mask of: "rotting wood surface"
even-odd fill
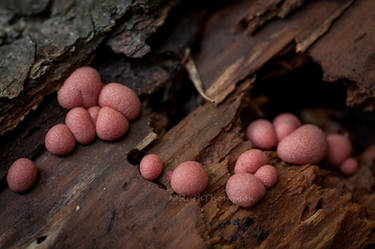
[[[206,103],[196,109],[147,148],[147,152],[159,153],[167,165],[164,173],[157,184],[140,179],[137,167],[129,163],[127,153],[137,147],[144,149],[156,136],[149,126],[150,114],[147,110],[132,126],[127,136],[118,142],[110,143],[97,140],[91,145],[78,147],[72,155],[60,159],[43,150],[35,159],[40,168],[40,178],[36,187],[27,194],[18,195],[7,189],[0,192],[0,213],[0,248],[224,248],[364,248],[373,246],[375,242],[374,162],[372,157],[366,159],[366,153],[361,158],[361,170],[352,178],[344,178],[327,170],[309,165],[294,167],[286,165],[277,159],[274,152],[267,153],[280,174],[280,180],[253,209],[242,209],[233,205],[225,198],[224,185],[233,169],[234,161],[241,152],[252,147],[250,143],[244,141],[239,113],[249,105],[248,91],[254,74],[265,64],[289,46],[302,48],[321,64],[327,75],[334,74],[334,63],[326,64],[327,57],[319,57],[324,49],[335,46],[335,39],[341,38],[336,30],[344,29],[352,19],[371,10],[371,1],[276,1],[279,5],[264,5],[263,13],[265,18],[250,26],[254,7],[259,1],[235,1],[223,5],[209,16],[203,30],[200,50],[194,58],[207,94],[216,100],[218,104]],[[173,195],[165,174],[183,160],[198,160],[204,164],[209,173],[210,183],[205,193],[198,198],[190,199]],[[111,60],[106,64],[100,65],[102,72],[108,71],[106,77],[113,77],[112,72],[118,70],[117,78],[123,79],[148,75],[143,63],[115,57],[120,69],[111,65]],[[163,67],[155,67],[156,74],[154,81],[138,89],[138,93],[154,92],[153,88],[170,80],[181,59],[166,60]],[[78,61],[65,61],[68,70],[59,71],[54,80],[61,81],[71,69],[86,63],[89,58]],[[0,124],[4,132],[11,123],[28,112],[29,105],[24,105],[25,109],[13,116],[1,112],[1,118],[10,120],[7,125]],[[40,100],[57,86],[39,78],[34,84],[42,80]],[[64,113],[57,105],[47,112],[58,113],[52,123],[60,121]],[[349,74],[353,64],[348,62],[341,72],[344,78]],[[86,50],[76,47],[85,56],[92,55],[100,39],[85,55]],[[146,57],[145,61],[160,61],[160,57]],[[6,100],[1,108],[13,105],[13,100]],[[115,43],[107,42],[111,47],[120,41],[128,42],[119,36]],[[29,9],[27,16],[39,11],[37,7]],[[122,50],[148,52],[146,44],[144,49]],[[334,50],[337,61],[344,55]],[[174,55],[183,56],[185,46]],[[128,27],[119,25],[119,34]],[[358,88],[365,89],[371,86],[364,83]],[[156,30],[150,26],[146,31],[151,33]],[[350,50],[352,59],[359,55]],[[147,14],[159,8],[155,5]],[[43,13],[47,5],[39,7]],[[29,90],[25,88],[25,95],[29,96]],[[67,0],[66,10],[71,9]],[[291,6],[289,11],[285,11],[286,6]],[[24,98],[25,103],[29,103],[30,99]],[[10,165],[2,165],[3,170]],[[11,40],[5,43],[13,44]]]

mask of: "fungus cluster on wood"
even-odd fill
[[[124,85],[117,83],[109,83],[103,87],[102,81],[99,73],[93,67],[81,67],[74,71],[65,81],[63,85],[58,92],[57,97],[58,102],[63,108],[70,109],[65,118],[65,124],[58,124],[49,129],[45,137],[45,146],[47,150],[56,155],[61,156],[71,153],[74,149],[77,142],[81,144],[89,144],[95,139],[96,135],[103,140],[110,141],[119,139],[129,130],[129,120],[133,120],[139,115],[141,107],[140,101],[134,91]],[[37,173],[37,168],[31,160],[27,159],[19,159],[9,168],[7,180],[9,188],[16,192],[23,192],[30,188],[35,182]]]
[[[320,128],[315,125],[309,124],[302,125],[300,121],[295,115],[288,113],[283,113],[274,118],[272,125],[269,121],[262,119],[257,120],[250,124],[247,130],[247,138],[253,143],[255,147],[266,150],[272,149],[276,147],[278,157],[284,161],[291,164],[311,164],[318,163],[325,159],[331,165],[340,169],[343,174],[350,175],[354,173],[358,167],[358,163],[353,163],[353,158],[344,164],[345,161],[349,159],[352,153],[352,144],[346,137],[340,134],[334,134],[326,135]],[[274,143],[276,134],[278,142]]]
[[[277,172],[276,168],[268,164],[268,160],[265,153],[258,149],[271,150],[276,147],[278,157],[284,161],[291,164],[311,164],[318,163],[325,159],[328,163],[334,167],[338,167],[343,174],[348,175],[354,174],[358,167],[358,163],[356,159],[351,157],[352,151],[352,146],[350,141],[342,135],[338,134],[331,134],[327,136],[319,127],[309,124],[302,125],[301,122],[295,115],[288,113],[283,113],[275,117],[272,123],[270,121],[263,119],[256,120],[249,125],[246,131],[246,136],[257,149],[253,149],[243,152],[237,159],[234,170],[234,175],[229,178],[226,187],[226,192],[229,199],[234,203],[242,207],[250,207],[256,204],[266,193],[265,189],[273,186],[277,181]]]
[[[129,120],[133,120],[140,114],[140,101],[136,94],[130,88],[118,83],[110,83],[103,86],[100,75],[94,68],[88,67],[81,67],[73,72],[66,80],[61,88],[58,92],[58,101],[61,106],[70,110],[67,115],[65,121],[67,127],[73,135],[75,141],[81,144],[89,144],[95,139],[96,135],[102,140],[111,141],[121,138],[129,129]],[[62,124],[58,124],[49,131],[45,138],[46,148],[52,153],[58,155],[64,155],[70,153],[74,148],[71,138],[66,129],[58,128]],[[63,151],[61,148],[67,148]]]
[[[266,155],[263,151],[256,149],[251,149],[242,153],[238,158],[235,165],[234,172],[235,174],[230,177],[226,185],[226,192],[228,197],[233,203],[245,208],[251,207],[257,203],[261,199],[262,199],[266,192],[266,188],[272,187],[277,181],[278,176],[276,168],[268,164],[268,159]]]

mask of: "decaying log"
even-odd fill
[[[373,36],[371,14],[373,4],[370,0],[318,1],[290,0],[224,1],[214,7],[209,3],[195,8],[196,2],[176,1],[105,1],[97,0],[75,1],[18,1],[4,0],[0,4],[0,73],[7,76],[0,79],[0,184],[0,248],[281,248],[372,248],[375,244],[375,148],[371,147],[359,156],[360,169],[353,177],[345,177],[324,164],[296,166],[288,165],[278,159],[274,150],[266,153],[279,172],[279,181],[255,207],[247,209],[236,207],[226,197],[224,189],[239,154],[253,146],[244,137],[244,127],[251,118],[262,112],[261,105],[266,99],[254,99],[251,90],[267,78],[293,71],[311,58],[321,66],[326,81],[349,82],[347,101],[350,105],[360,105],[369,110],[373,108],[371,53]],[[100,71],[104,82],[120,82],[134,89],[143,101],[143,111],[124,138],[114,142],[96,141],[90,145],[78,146],[72,155],[57,157],[43,149],[43,137],[50,126],[63,121],[66,111],[57,105],[54,92],[73,69],[90,62]],[[205,192],[195,198],[186,198],[174,194],[165,175],[184,160],[199,160],[209,173],[209,185]],[[40,170],[38,182],[30,192],[21,195],[11,192],[5,185],[4,177],[11,162],[21,156],[33,157]],[[166,165],[162,176],[153,183],[140,178],[137,166],[140,156],[149,153],[158,153]],[[190,83],[185,68],[187,49],[191,51],[188,62],[194,66],[193,75],[201,80],[201,90],[215,103],[203,102],[196,92],[189,102],[171,94]],[[326,112],[320,109],[308,117],[326,130],[332,128]],[[179,121],[175,110],[185,109],[188,114]],[[281,61],[286,54],[294,54],[288,62]],[[285,70],[271,67],[276,60]],[[165,98],[173,104],[165,105]]]

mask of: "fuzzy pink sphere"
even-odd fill
[[[95,139],[96,135],[96,132],[95,127],[91,119],[89,112],[85,109],[81,107],[75,107],[68,112],[65,119],[65,122],[68,127],[72,133],[77,142],[83,144],[87,144],[91,142]]]
[[[317,163],[321,161],[325,156],[327,152],[327,146],[328,148],[326,137],[323,131],[318,127],[314,125],[308,124],[300,127],[288,136],[286,137],[278,144],[277,151],[279,158],[288,163],[295,164],[308,164]]]
[[[109,107],[102,107],[99,111],[96,123],[96,133],[100,139],[110,141],[115,140],[120,138],[128,131],[129,125],[128,120],[119,112]]]
[[[352,152],[352,145],[350,141],[345,137],[343,135],[337,134],[331,134],[327,136],[328,148],[327,156],[328,162],[332,165],[336,167],[339,167],[345,160],[351,156]]]
[[[143,158],[140,163],[140,172],[143,178],[147,179],[148,180],[153,180],[157,178],[158,178],[162,171],[163,167],[163,163],[159,156],[154,154],[150,154],[143,157]]]
[[[257,147],[261,149],[268,150],[270,150],[276,146],[278,142],[275,130],[272,124],[272,123],[267,120],[263,119],[258,119],[250,124],[247,129],[246,134],[247,138]]]
[[[66,125],[62,124],[58,124],[54,126],[53,126],[47,133],[45,137],[45,145],[47,149],[47,150],[56,155],[65,155],[70,153],[75,148],[76,142],[74,137],[72,133],[68,127]]]
[[[266,188],[270,188],[271,187],[277,182],[278,176],[276,168],[270,165],[264,165],[258,169],[254,175],[256,177],[264,184]]]
[[[234,169],[235,174],[240,173],[254,173],[262,166],[267,164],[268,163],[268,159],[266,155],[263,151],[256,149],[252,149],[242,153],[238,158]]]
[[[273,123],[278,140],[279,141],[280,141],[287,136],[297,129],[301,125],[301,121],[294,115],[290,113],[283,113],[281,114],[280,114],[274,118]]]
[[[347,158],[340,166],[340,171],[344,174],[349,176],[354,174],[358,169],[358,161],[354,158]]]
[[[241,173],[239,174],[232,175],[229,179],[226,184],[226,192],[228,197],[233,203],[246,208],[254,206],[258,201],[264,197],[265,193],[265,188],[262,182],[257,178],[253,175],[248,173]]]
[[[185,196],[192,196],[201,193],[207,187],[208,183],[208,175],[207,173],[201,164],[195,161],[186,161],[177,166],[173,172],[171,179],[171,186],[174,191],[178,194]]]
[[[97,119],[100,108],[99,106],[93,106],[89,108],[88,107],[88,111],[91,119],[94,125],[95,126]]]
[[[10,189],[15,192],[21,193],[26,191],[32,187],[35,183],[37,179],[38,171],[37,167],[35,166],[34,162],[26,158],[20,158],[13,163],[9,169],[7,176],[7,182]]]
[[[97,105],[98,99],[99,94],[102,87],[102,83],[101,78],[99,74],[94,68],[90,67],[80,67],[73,72],[65,81],[62,87],[58,92],[58,102],[63,108],[70,109],[74,107],[82,106],[86,108]]]
[[[110,83],[105,85],[100,93],[99,98],[99,105],[102,107],[106,106],[114,109],[120,112],[129,120],[134,120],[138,116],[140,112],[141,104],[139,99],[135,92],[131,89],[121,84],[117,83]]]

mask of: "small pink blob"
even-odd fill
[[[246,134],[247,138],[257,147],[261,149],[268,150],[270,150],[276,146],[278,142],[275,130],[272,124],[272,123],[267,120],[263,119],[258,119],[250,124],[247,129]]]
[[[323,131],[318,127],[314,125],[309,124],[303,125],[282,140],[278,145],[277,150],[277,154],[279,158],[288,163],[295,164],[308,164],[317,163],[321,161],[325,156],[327,152],[327,146],[328,148],[326,137]]]
[[[204,191],[208,184],[208,175],[207,173],[201,164],[195,161],[186,161],[177,166],[173,172],[171,179],[171,186],[174,191],[178,194],[185,196],[192,196],[200,193]]]
[[[59,103],[63,108],[70,109],[74,107],[82,106],[86,108],[93,106],[97,104],[100,91],[102,87],[102,83],[101,78],[99,74],[94,68],[86,66],[87,67],[81,67],[75,70],[65,81],[62,87],[58,92],[57,98]]]
[[[266,188],[270,188],[271,187],[277,182],[278,176],[276,168],[270,165],[264,165],[258,169],[254,175],[256,177],[264,184]]]
[[[298,118],[298,117],[290,113],[283,113],[278,115],[274,118],[273,123],[278,140],[279,141],[280,141],[287,136],[297,129],[300,125],[301,127],[301,122]]]
[[[148,180],[153,180],[157,178],[158,178],[162,171],[163,167],[163,163],[159,156],[154,154],[150,154],[143,157],[143,158],[140,163],[140,172],[143,178],[147,179]]]
[[[99,106],[93,106],[89,108],[88,107],[88,111],[90,115],[90,117],[94,125],[95,126],[97,118],[100,108]]]
[[[229,179],[226,184],[226,193],[228,197],[233,203],[246,208],[254,206],[258,201],[264,197],[265,193],[265,188],[262,182],[257,178],[253,175],[248,173],[241,173],[239,174],[232,175]]]
[[[37,179],[38,171],[37,167],[35,166],[34,162],[26,158],[20,158],[13,163],[9,169],[7,176],[7,182],[10,189],[15,192],[21,193],[26,191],[32,187],[35,183]]]
[[[117,83],[110,83],[105,85],[101,91],[99,97],[99,105],[102,107],[110,107],[118,111],[124,115],[128,120],[134,120],[138,116],[140,112],[141,104],[139,99],[135,92],[131,89],[121,84]]]
[[[89,112],[85,109],[81,107],[75,107],[68,112],[66,116],[65,121],[66,124],[72,133],[77,142],[82,144],[86,144],[90,143],[94,140],[96,136],[96,132],[95,127],[91,119]]]
[[[47,150],[56,155],[65,155],[70,153],[75,148],[76,142],[74,137],[72,133],[68,127],[66,125],[62,124],[58,124],[54,126],[53,126],[47,133],[45,137],[45,145],[47,149]]]
[[[96,132],[99,138],[103,140],[110,141],[115,140],[120,138],[128,131],[129,125],[128,120],[119,112],[109,107],[102,107],[99,111],[96,123]]]
[[[352,145],[350,141],[345,137],[343,135],[337,134],[331,134],[327,136],[328,147],[327,156],[328,162],[332,165],[336,167],[339,167],[345,160],[351,156],[352,152]]]
[[[347,158],[340,166],[340,171],[345,175],[349,176],[354,174],[358,169],[358,161],[354,158]]]
[[[235,166],[234,171],[236,174],[239,173],[254,173],[262,166],[267,164],[268,163],[268,159],[266,155],[263,151],[256,149],[252,149],[242,153],[238,158]]]

